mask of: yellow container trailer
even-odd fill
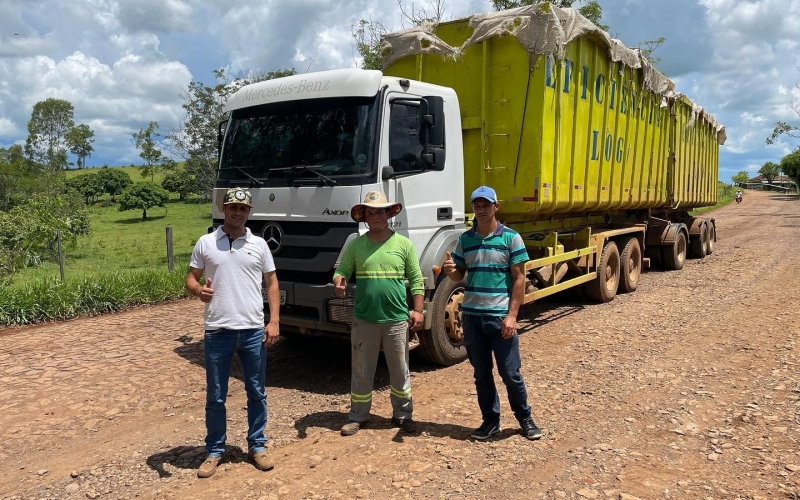
[[[527,265],[532,278],[527,301],[585,282],[590,295],[602,301],[612,300],[618,288],[628,292],[636,289],[640,267],[651,259],[669,269],[681,269],[689,248],[698,259],[713,251],[715,228],[713,219],[691,217],[686,210],[717,203],[718,151],[725,138],[725,129],[691,100],[675,92],[674,84],[636,51],[627,48],[572,9],[561,9],[545,3],[411,29],[386,36],[382,45],[386,74],[453,88],[458,96],[463,142],[465,195],[482,183],[494,187],[498,194],[501,219],[524,235],[533,260]]]

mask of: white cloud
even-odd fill
[[[17,134],[18,132],[16,125],[9,119],[4,117],[0,117],[0,137],[11,137]]]
[[[191,79],[190,71],[181,62],[154,60],[130,53],[109,65],[78,51],[60,61],[43,56],[22,58],[9,62],[0,61],[0,80],[11,82],[6,86],[0,87],[0,112],[14,127],[0,126],[0,137],[16,139],[12,134],[29,118],[33,104],[50,97],[68,100],[74,105],[76,123],[88,123],[95,131],[97,152],[115,159],[128,157],[125,151],[131,134],[152,120],[159,121],[163,131],[177,124],[181,113],[181,93]]]
[[[191,29],[193,9],[188,2],[181,0],[119,0],[119,20],[123,27],[132,32],[145,31],[160,33],[171,31],[185,31]]]

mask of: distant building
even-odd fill
[[[747,189],[764,190],[768,190],[784,192],[797,192],[797,187],[795,182],[785,175],[780,175],[773,179],[772,184],[768,183],[766,177],[759,175],[750,179],[745,183],[736,183],[738,187],[743,187]]]

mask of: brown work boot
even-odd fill
[[[355,434],[359,431],[362,426],[363,422],[350,421],[342,427],[340,432],[342,436],[351,436]]]
[[[197,471],[197,478],[207,478],[212,476],[216,471],[221,461],[221,457],[208,457],[200,466]]]
[[[269,458],[268,454],[266,450],[263,450],[258,452],[250,452],[249,455],[250,460],[252,461],[256,468],[262,471],[268,471],[274,469],[274,464]]]

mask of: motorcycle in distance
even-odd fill
[[[743,197],[741,192],[737,192],[735,196],[735,200],[736,204],[740,204],[742,201]]]

